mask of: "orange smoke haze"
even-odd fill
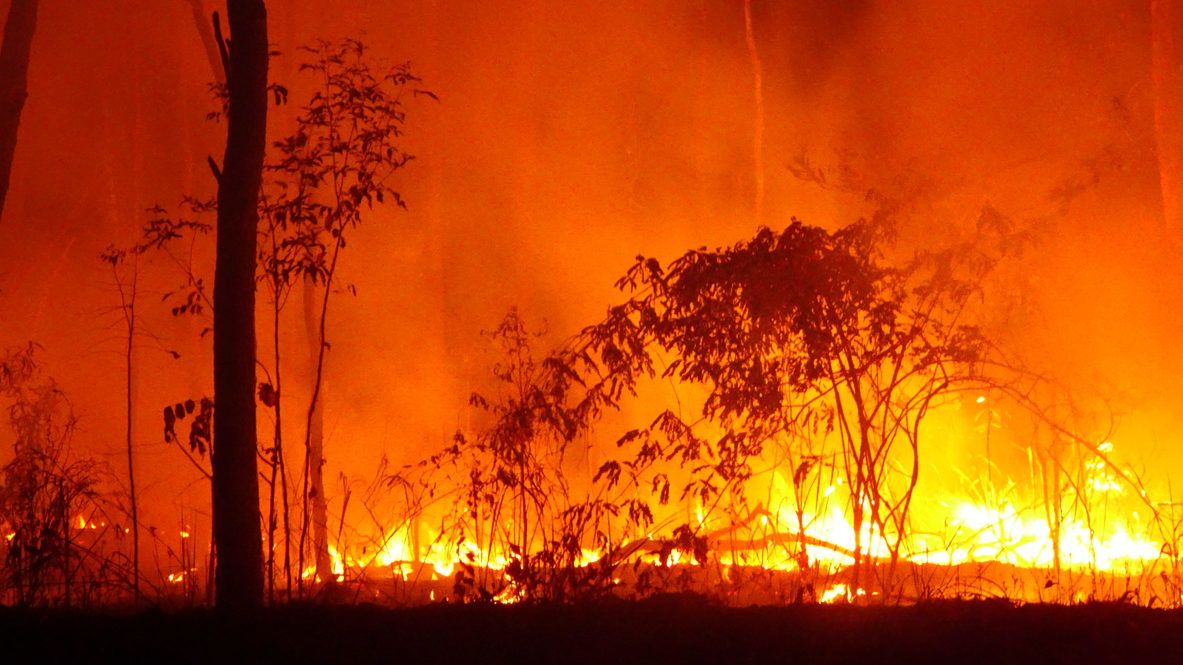
[[[514,305],[555,343],[600,316],[619,295],[611,285],[638,253],[669,259],[689,248],[733,243],[763,224],[783,228],[792,216],[831,229],[873,212],[868,190],[901,202],[901,239],[910,248],[954,237],[971,228],[984,205],[1046,232],[1021,269],[1034,313],[1002,321],[1016,345],[1089,395],[1104,394],[1120,416],[1114,439],[1125,460],[1152,464],[1161,483],[1178,462],[1183,330],[1177,238],[1164,222],[1155,145],[1149,2],[895,2],[750,2],[762,89],[762,160],[753,155],[756,111],[753,64],[740,0],[409,2],[272,0],[273,78],[301,97],[297,47],[321,38],[361,36],[382,59],[409,62],[441,101],[412,101],[405,144],[417,157],[398,177],[408,212],[388,206],[374,212],[346,249],[340,277],[358,288],[331,301],[325,404],[330,514],[340,510],[338,474],[367,479],[384,453],[396,464],[413,461],[441,445],[470,418],[468,393],[486,389],[494,351],[480,335]],[[80,448],[122,469],[122,364],[118,299],[98,252],[108,244],[131,245],[152,204],[175,208],[183,194],[212,195],[206,155],[220,155],[223,128],[206,120],[212,74],[188,3],[183,0],[42,1],[8,207],[0,224],[0,342],[43,344],[42,358],[81,416]],[[197,336],[204,323],[170,317],[159,296],[180,282],[165,258],[143,266],[141,315],[150,334],[136,342],[136,420],[143,522],[173,528],[180,509],[206,511],[209,487],[176,450],[161,441],[161,407],[211,390],[209,340]],[[289,395],[301,410],[307,389],[300,303],[292,301]],[[935,453],[937,466],[983,454],[976,449]],[[271,127],[280,133],[296,111],[276,108]],[[763,164],[761,218],[756,220],[757,160]],[[271,353],[260,333],[260,355]]]

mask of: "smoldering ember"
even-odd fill
[[[1183,0],[941,2],[934,0],[525,0],[393,2],[358,0],[6,0],[0,75],[0,642],[20,662],[176,660],[487,662],[1183,662],[1183,11]]]

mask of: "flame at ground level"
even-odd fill
[[[605,584],[626,594],[638,580],[623,569],[638,566],[675,571],[713,571],[715,582],[735,583],[756,570],[796,576],[805,596],[819,602],[858,602],[881,597],[871,577],[882,583],[900,568],[937,567],[982,571],[987,563],[1043,575],[1032,587],[1056,588],[1061,573],[1077,580],[1089,576],[1127,579],[1119,593],[1128,593],[1132,576],[1147,578],[1177,571],[1169,524],[1141,490],[1133,491],[1115,475],[1122,472],[1107,457],[1115,447],[1107,441],[1089,449],[1076,462],[1081,475],[1073,480],[1076,493],[1062,493],[1051,503],[1030,492],[1024,494],[1010,478],[1001,489],[979,478],[960,492],[947,491],[917,502],[910,513],[902,537],[881,522],[864,521],[858,534],[851,516],[851,491],[839,472],[816,478],[812,493],[803,501],[798,479],[773,465],[765,475],[764,501],[747,506],[744,513],[704,507],[701,503],[671,507],[671,514],[658,516],[653,528],[641,533],[618,532],[608,546],[590,547],[585,543],[568,552],[567,567],[608,571]],[[534,547],[524,561],[507,534],[517,533],[512,517],[486,527],[479,543],[461,530],[433,528],[425,517],[406,519],[362,545],[344,539],[329,547],[333,580],[341,583],[386,580],[432,585],[424,600],[447,599],[465,577],[493,602],[515,602],[527,597],[529,585],[522,583],[522,569],[546,558]],[[670,531],[682,522],[690,526],[698,545],[672,542]],[[1054,598],[1075,600],[1097,596],[1077,584]],[[1174,587],[1155,591],[1176,605],[1183,597]],[[312,564],[303,571],[303,579],[323,582]],[[875,573],[860,580],[859,566]],[[1024,598],[1046,599],[1039,591]]]
[[[1056,538],[1048,519],[1037,506],[1021,510],[1012,501],[993,506],[961,497],[934,502],[929,519],[942,514],[939,524],[911,532],[899,547],[899,561],[910,564],[955,567],[965,564],[1000,563],[1020,569],[1073,572],[1140,575],[1162,563],[1169,566],[1168,547],[1147,535],[1149,525],[1141,521],[1137,511],[1097,517],[1093,524],[1074,517],[1061,517]],[[672,569],[717,564],[725,580],[734,566],[833,577],[854,563],[855,531],[841,503],[835,499],[824,513],[803,515],[804,536],[791,527],[799,521],[789,504],[765,511],[738,530],[715,519],[698,515],[700,531],[708,540],[708,561],[699,561],[694,552],[674,547],[663,556],[656,547],[636,547],[626,561]],[[392,576],[407,582],[428,569],[432,580],[449,580],[462,566],[495,572],[494,602],[520,601],[519,587],[507,570],[516,557],[497,549],[483,548],[468,539],[448,545],[445,537],[424,527],[417,541],[428,544],[416,552],[409,527],[403,525],[384,534],[382,548],[368,553],[330,548],[336,581]],[[877,565],[891,559],[891,541],[864,524],[860,545],[864,564]],[[838,582],[821,588],[814,596],[818,602],[849,602],[880,593]],[[584,547],[574,561],[576,567],[593,566],[618,553]],[[315,566],[306,569],[305,578],[315,577]],[[841,490],[829,494],[840,498]]]

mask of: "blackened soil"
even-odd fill
[[[223,616],[209,610],[147,611],[133,614],[40,612],[0,608],[0,662],[235,663],[602,663],[993,663],[1183,663],[1183,613],[1113,604],[1015,606],[997,601],[949,601],[905,607],[808,606],[733,608],[718,606],[696,597],[671,596],[639,602],[609,601],[575,605],[449,606],[391,609],[363,605],[341,606],[305,605],[276,608],[248,616]]]

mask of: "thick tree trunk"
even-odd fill
[[[228,609],[248,609],[263,604],[263,574],[256,450],[255,377],[255,279],[257,207],[265,148],[267,101],[268,44],[266,10],[263,0],[227,0],[231,43],[226,61],[229,101],[227,120],[228,136],[218,190],[218,200],[214,313],[214,351],[215,411],[213,462],[213,518],[217,557],[215,580],[217,607]]]
[[[12,0],[4,30],[3,44],[0,48],[0,215],[1,219],[9,187],[20,119],[27,96],[27,75],[32,41],[36,24],[38,0]]]
[[[1155,102],[1155,124],[1162,199],[1167,232],[1175,237],[1183,231],[1183,42],[1183,9],[1176,0],[1151,0],[1152,28],[1152,66]]]

